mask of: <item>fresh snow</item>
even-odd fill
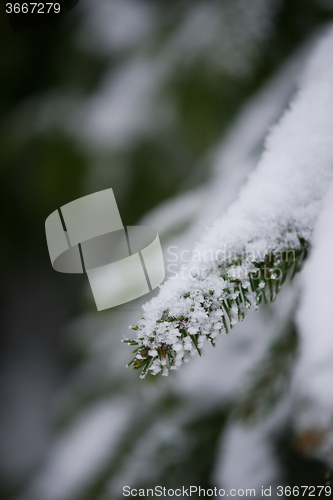
[[[299,83],[299,89],[291,104],[278,123],[271,131],[266,141],[264,153],[256,169],[241,192],[237,201],[230,207],[225,215],[217,219],[194,248],[192,260],[183,270],[177,279],[169,279],[162,287],[159,295],[143,306],[145,316],[139,323],[138,337],[144,337],[142,344],[155,348],[154,342],[147,341],[154,330],[157,343],[171,344],[176,355],[175,368],[179,367],[183,359],[182,341],[171,329],[166,329],[167,323],[155,324],[167,309],[169,317],[188,317],[187,327],[201,332],[198,348],[202,346],[205,336],[212,332],[217,321],[214,315],[204,316],[205,296],[212,290],[214,297],[219,297],[227,284],[216,272],[216,256],[222,256],[218,263],[223,262],[224,248],[234,256],[240,253],[249,255],[236,270],[243,280],[251,269],[252,256],[261,256],[261,261],[269,252],[289,248],[300,248],[300,237],[310,243],[315,222],[322,207],[322,201],[333,175],[333,66],[328,66],[327,61],[333,51],[333,31],[331,27],[314,51]],[[156,359],[153,369],[154,374],[166,371]],[[231,318],[231,324],[235,324],[238,320],[235,316]],[[194,354],[194,346],[189,353]]]

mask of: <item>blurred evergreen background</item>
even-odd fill
[[[124,366],[104,377],[98,375],[88,388],[90,377],[84,378],[85,390],[77,383],[82,365],[102,347],[93,346],[98,329],[104,331],[87,291],[84,276],[59,274],[51,269],[45,240],[44,223],[47,216],[61,205],[92,192],[112,187],[125,225],[135,224],[148,212],[160,204],[188,191],[198,189],[211,177],[211,151],[223,138],[230,124],[245,102],[253,96],[299,46],[332,18],[333,6],[331,0],[81,0],[78,6],[65,16],[47,24],[13,34],[1,4],[0,24],[0,92],[1,260],[2,290],[1,294],[0,437],[0,497],[60,500],[118,498],[116,493],[105,494],[113,477],[120,476],[125,457],[134,456],[133,445],[144,432],[159,433],[158,424],[169,415],[177,416],[183,434],[177,445],[166,442],[159,448],[158,473],[153,482],[144,477],[135,484],[175,486],[185,483],[209,487],[220,433],[228,414],[228,404],[208,405],[206,412],[183,417],[181,397],[156,380],[152,391],[157,394],[164,392],[163,399],[142,395],[138,384],[136,374],[124,374]],[[129,424],[115,455],[95,462],[94,471],[81,489],[37,495],[34,482],[61,432],[76,419],[82,408],[111,393],[119,383],[125,392],[122,379],[126,379],[128,400],[138,396],[136,425]],[[288,428],[277,439],[277,449],[284,467],[286,484],[309,484],[310,479],[321,482],[326,468],[323,464],[303,457],[293,446]],[[276,347],[274,357],[280,352],[294,353],[293,332],[288,333],[288,349]],[[106,331],[119,343],[124,332]],[[61,392],[70,384],[75,384],[70,396]],[[74,321],[75,335],[68,333]]]

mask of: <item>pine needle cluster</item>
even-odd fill
[[[299,247],[286,249],[268,253],[259,261],[252,261],[240,258],[229,262],[216,263],[216,275],[214,279],[197,279],[197,287],[179,297],[179,301],[184,307],[185,314],[177,317],[171,315],[169,309],[165,310],[160,318],[156,322],[155,329],[148,330],[144,317],[138,325],[130,327],[137,332],[137,339],[126,339],[122,340],[134,348],[133,353],[135,355],[128,365],[137,370],[141,370],[141,378],[145,377],[147,373],[168,375],[170,369],[178,369],[182,362],[188,362],[190,357],[196,354],[202,355],[203,344],[207,339],[215,347],[217,334],[228,334],[235,324],[243,320],[248,310],[257,310],[261,303],[268,303],[274,301],[282,286],[287,279],[293,279],[295,275],[301,268],[308,252],[308,243],[303,239],[299,237]],[[206,287],[213,283],[212,289]]]

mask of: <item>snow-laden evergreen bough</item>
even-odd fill
[[[323,198],[333,176],[333,31],[331,27],[313,52],[299,83],[299,88],[289,108],[267,138],[263,155],[256,169],[241,192],[238,199],[221,218],[217,219],[193,251],[191,262],[181,270],[177,279],[169,279],[161,288],[159,295],[143,306],[144,316],[133,329],[137,331],[137,340],[123,340],[134,347],[135,358],[128,364],[142,371],[140,377],[145,377],[147,373],[167,375],[170,369],[178,369],[181,364],[197,353],[201,354],[205,339],[214,344],[219,333],[227,333],[239,321],[243,320],[247,311],[257,309],[262,301],[273,301],[285,280],[294,276],[301,268],[311,241],[314,225],[321,209]]]

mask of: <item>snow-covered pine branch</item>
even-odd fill
[[[300,269],[312,237],[314,225],[322,206],[322,200],[333,177],[333,66],[330,62],[333,54],[333,29],[330,28],[313,53],[299,82],[299,89],[290,107],[268,136],[262,157],[256,169],[241,192],[238,199],[221,218],[217,219],[194,249],[191,260],[186,269],[188,277],[184,279],[184,271],[176,280],[169,279],[161,288],[159,295],[143,306],[144,316],[133,329],[137,330],[137,340],[124,340],[135,347],[135,357],[130,364],[142,370],[141,378],[148,373],[168,375],[169,368],[176,369],[197,352],[201,353],[205,339],[214,343],[218,333],[227,333],[232,326],[243,319],[246,311],[257,308],[262,300],[273,300],[287,277],[292,276]]]

